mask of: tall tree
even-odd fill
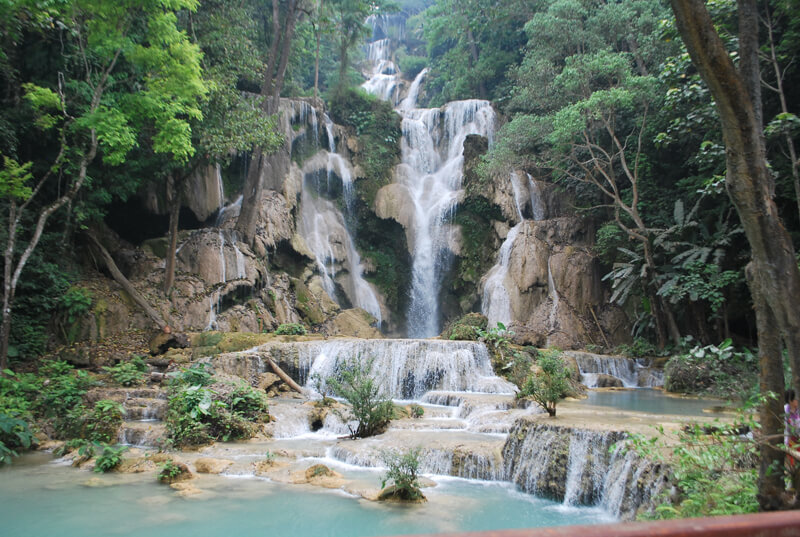
[[[258,80],[265,67],[258,52],[255,42],[257,30],[253,11],[247,3],[238,4],[219,0],[209,0],[202,3],[196,13],[188,12],[184,18],[190,36],[203,52],[202,63],[204,78],[209,88],[208,98],[202,104],[202,119],[192,122],[193,142],[198,151],[187,162],[177,162],[170,166],[165,184],[169,209],[169,245],[166,256],[164,286],[164,293],[168,295],[174,282],[175,264],[179,217],[186,180],[197,170],[210,165],[225,165],[238,152],[253,152],[257,147],[268,154],[275,151],[284,141],[277,129],[275,118],[264,113],[264,101],[268,97],[246,94],[238,89],[240,80],[249,82]]]
[[[782,407],[780,399],[768,396],[782,393],[783,386],[782,350],[786,348],[792,368],[792,381],[796,389],[800,387],[800,334],[800,276],[791,239],[782,222],[773,199],[774,185],[767,164],[763,132],[757,50],[758,21],[755,0],[738,0],[740,28],[740,65],[737,69],[718,34],[703,0],[670,0],[680,33],[694,63],[709,87],[718,109],[726,151],[727,174],[726,181],[727,190],[737,210],[751,249],[751,259],[746,272],[756,311],[758,333],[761,393],[767,397],[760,410],[761,434],[767,441],[762,442],[759,475],[759,502],[763,509],[779,508],[783,482],[781,471],[783,453],[769,443],[782,432]]]
[[[265,114],[272,115],[278,111],[280,94],[282,89],[292,45],[292,41],[296,25],[304,10],[303,0],[287,0],[283,2],[272,0],[271,15],[263,12],[262,19],[265,29],[265,37],[270,44],[266,57],[266,64],[261,85],[262,109]],[[266,158],[275,148],[267,148],[256,145],[251,157],[248,172],[243,189],[243,198],[240,212],[235,228],[246,243],[254,241],[263,188]]]
[[[0,332],[0,369],[7,367],[11,312],[20,275],[41,238],[49,218],[63,207],[70,205],[89,178],[89,169],[98,154],[107,165],[123,164],[129,150],[137,144],[139,132],[146,131],[152,150],[181,162],[193,155],[189,119],[200,117],[199,101],[205,96],[206,88],[201,79],[200,52],[177,27],[176,10],[197,8],[196,0],[123,0],[111,3],[98,0],[77,0],[69,3],[49,5],[45,8],[25,2],[15,2],[18,17],[46,18],[57,22],[64,31],[56,30],[62,42],[63,67],[44,83],[16,80],[28,104],[35,110],[39,128],[57,133],[57,154],[36,176],[28,174],[29,167],[7,160],[1,178],[6,184],[3,189],[8,204],[7,237],[4,259],[3,314]],[[21,229],[23,214],[34,212],[36,223],[32,230]],[[8,187],[20,180],[33,182],[28,191]],[[52,189],[50,182],[66,180],[60,189]]]

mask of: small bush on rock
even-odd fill
[[[326,379],[326,383],[337,397],[343,398],[350,404],[348,416],[342,416],[348,421],[354,420],[358,423],[355,429],[348,425],[351,438],[362,438],[381,433],[394,417],[394,406],[391,400],[382,393],[378,384],[369,374],[371,369],[372,361],[363,363],[358,359],[352,359],[343,365],[336,376]]]
[[[385,496],[381,495],[382,499],[389,497],[409,501],[424,501],[425,497],[422,493],[418,478],[419,469],[421,458],[421,448],[417,447],[402,453],[395,451],[383,451],[383,459],[388,468],[382,479],[381,487],[385,488],[388,482],[393,485],[392,490]]]
[[[305,327],[301,324],[295,323],[284,323],[279,326],[274,332],[275,335],[306,335],[307,331]]]
[[[122,454],[129,449],[128,447],[123,445],[113,446],[105,444],[99,447],[101,448],[100,454],[96,459],[94,471],[100,473],[105,473],[110,471],[119,466],[123,459]]]
[[[140,356],[135,356],[127,362],[121,362],[113,366],[102,367],[111,377],[117,383],[125,387],[135,386],[143,383],[145,378],[145,373],[147,370],[147,365]]]
[[[445,329],[442,334],[443,338],[451,340],[462,340],[477,341],[480,337],[478,330],[486,330],[488,321],[485,316],[479,313],[468,313],[450,324]]]
[[[178,447],[207,444],[217,440],[226,441],[236,439],[250,438],[257,432],[253,422],[264,421],[268,416],[268,409],[265,395],[243,383],[232,384],[228,383],[211,384],[211,388],[202,384],[214,381],[209,371],[205,367],[185,369],[181,375],[177,376],[169,386],[168,407],[166,422],[168,436],[172,444]],[[201,382],[189,385],[188,381]]]
[[[517,396],[519,398],[530,397],[552,417],[556,417],[556,403],[563,398],[569,387],[568,379],[570,372],[561,358],[561,351],[554,348],[538,352],[537,363],[539,371],[529,376]]]
[[[697,394],[710,394],[728,398],[738,395],[742,399],[746,399],[755,388],[757,379],[758,369],[757,357],[747,349],[737,352],[728,338],[718,346],[711,345],[703,347],[696,346],[687,353],[674,356],[665,365],[665,387],[668,391]]]

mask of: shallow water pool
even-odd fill
[[[721,400],[702,398],[685,398],[666,395],[658,390],[640,388],[625,390],[588,390],[588,397],[577,404],[611,407],[622,410],[658,414],[685,416],[712,416],[715,414],[704,411],[725,403]]]
[[[110,536],[186,537],[253,536],[368,536],[450,532],[612,522],[612,518],[599,509],[567,507],[518,492],[511,484],[436,477],[439,486],[425,489],[428,502],[416,505],[406,505],[369,502],[335,490],[325,490],[302,485],[284,485],[253,477],[198,476],[194,483],[206,493],[195,497],[183,498],[170,488],[156,483],[152,474],[129,475],[97,474],[53,462],[44,454],[34,454],[16,460],[12,465],[0,468],[0,516],[3,537],[56,536],[65,537]],[[373,472],[377,485],[381,472]]]

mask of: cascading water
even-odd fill
[[[329,191],[334,174],[341,180],[346,209],[352,210],[354,200],[352,171],[348,162],[336,152],[335,138],[332,120],[326,115],[322,115],[328,142],[327,152],[320,147],[319,122],[317,111],[306,102],[293,103],[292,115],[293,121],[299,121],[306,125],[315,149],[324,155],[326,186],[316,185],[316,193],[312,192],[308,179],[303,181],[298,224],[298,231],[312,252],[326,292],[334,300],[341,299],[337,293],[340,288],[352,305],[363,309],[375,317],[379,326],[382,320],[380,304],[374,291],[364,278],[360,257],[355,247],[353,236],[341,211],[331,202],[317,195],[321,191]],[[337,264],[341,265],[342,271],[337,279]]]
[[[483,288],[482,303],[482,311],[488,320],[488,326],[493,327],[499,322],[507,326],[512,320],[511,302],[505,282],[508,272],[511,252],[520,229],[525,224],[521,222],[509,230],[507,237],[499,250],[498,261],[487,274]]]
[[[582,383],[591,388],[597,387],[599,375],[604,375],[614,377],[620,380],[623,386],[627,388],[663,386],[663,371],[651,368],[648,360],[642,362],[619,356],[598,355],[584,352],[570,351],[569,353],[575,360],[580,372]]]
[[[526,210],[530,205],[530,211],[534,220],[541,220],[545,214],[544,208],[538,187],[529,174],[524,183],[517,172],[511,172],[509,179],[512,187],[517,215],[520,221],[510,230],[498,253],[498,261],[487,273],[483,280],[482,307],[482,312],[488,319],[488,326],[493,327],[499,322],[507,325],[514,320],[508,288],[505,282],[508,272],[511,252],[519,235],[519,230],[524,224]],[[555,312],[558,306],[558,295],[553,283],[550,288],[554,303],[553,312],[550,319],[551,325],[555,322]],[[548,280],[551,284],[551,278],[548,270]]]
[[[395,171],[395,183],[404,186],[413,207],[413,216],[407,234],[412,255],[412,278],[408,316],[408,337],[420,338],[437,336],[440,330],[439,298],[442,276],[448,269],[451,256],[448,246],[452,237],[449,225],[454,215],[462,181],[463,143],[468,135],[475,134],[488,137],[491,145],[494,131],[495,115],[489,101],[471,100],[451,102],[439,109],[416,109],[416,99],[426,71],[421,71],[416,77],[403,101],[399,101],[401,79],[396,67],[391,61],[392,42],[386,35],[385,21],[376,18],[371,20],[375,39],[367,45],[367,55],[370,66],[366,73],[368,80],[362,86],[369,92],[392,103],[402,118],[402,162]]]

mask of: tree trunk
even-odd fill
[[[236,224],[236,229],[242,241],[251,246],[255,236],[263,189],[262,168],[262,151],[260,147],[256,147],[250,159],[250,164],[243,189],[243,196],[239,214]]]
[[[91,233],[87,233],[88,237],[93,241],[100,253],[108,270],[114,279],[131,297],[145,312],[162,331],[168,324],[157,310],[155,310],[122,273],[107,250],[97,238]]]
[[[7,245],[4,256],[4,279],[2,313],[2,325],[0,328],[0,376],[4,370],[8,368],[8,354],[10,334],[11,318],[11,308],[13,304],[14,287],[12,285],[12,277],[13,255],[15,247],[17,218],[16,213],[17,208],[14,200],[10,200],[8,223],[9,227],[8,232]]]
[[[726,184],[729,195],[737,210],[751,249],[752,260],[748,267],[748,281],[753,297],[757,321],[761,369],[760,382],[763,395],[770,391],[780,393],[783,387],[782,373],[781,336],[786,346],[792,366],[794,386],[799,389],[800,313],[797,308],[800,298],[800,277],[791,240],[782,223],[772,197],[772,180],[766,164],[766,155],[760,118],[753,103],[748,81],[741,78],[718,35],[702,0],[671,0],[678,27],[694,64],[709,87],[718,108],[726,150],[727,177]],[[783,488],[780,471],[767,472],[770,467],[781,468],[783,456],[780,451],[766,446],[762,448],[759,481],[759,500],[763,509],[774,508],[773,494]],[[780,403],[768,401],[761,409],[761,434],[765,437],[782,434]],[[740,5],[747,4],[749,0],[740,0]]]
[[[297,19],[297,0],[290,0],[285,21],[281,26],[279,5],[278,0],[273,0],[273,40],[271,44],[267,68],[261,90],[261,96],[265,98],[261,108],[268,115],[275,114],[279,108],[279,101]],[[236,228],[243,242],[252,245],[255,236],[263,190],[263,179],[264,155],[261,147],[255,147],[251,157],[249,169],[243,190],[243,197]]]
[[[165,265],[164,292],[165,296],[169,297],[172,287],[174,283],[179,219],[181,203],[181,181],[176,180],[172,174],[168,180],[167,187],[170,206],[169,223],[169,242],[166,254]]]
[[[315,65],[314,76],[314,99],[315,105],[318,99],[319,77],[319,71],[320,49],[320,44],[321,38],[319,29],[315,27],[316,33]]]

